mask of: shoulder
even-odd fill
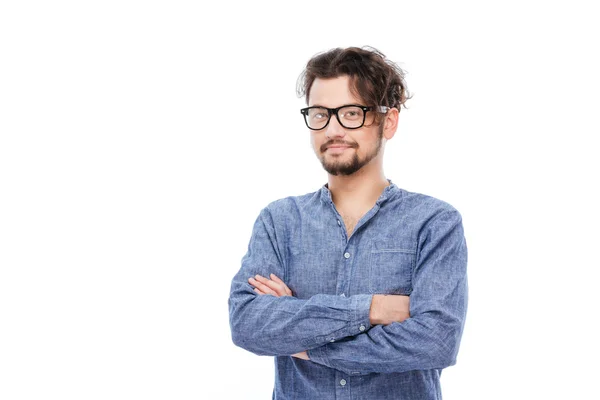
[[[317,191],[295,196],[290,196],[272,201],[261,210],[261,216],[277,221],[292,219],[306,212],[320,203],[320,190]]]
[[[444,212],[459,212],[454,206],[447,202],[438,198],[428,195],[420,193],[407,191],[408,190],[400,189],[403,193],[402,200],[406,206],[417,210],[421,210],[425,212],[431,212],[435,213]]]
[[[462,219],[460,212],[452,205],[448,202],[432,196],[416,192],[412,192],[404,189],[399,189],[398,194],[391,203],[391,208],[393,212],[398,213],[414,223],[423,227],[440,220],[452,220],[459,223]]]

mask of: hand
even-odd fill
[[[248,280],[251,285],[255,287],[254,291],[260,295],[271,294],[277,297],[286,296],[293,296],[292,292],[283,281],[274,274],[270,274],[271,280],[263,277],[260,275],[256,275],[255,278],[249,278]],[[305,360],[310,360],[306,351],[305,351],[291,355],[293,357]]]
[[[377,294],[373,296],[369,317],[372,325],[388,325],[394,322],[402,322],[410,317],[410,305],[409,296],[399,295],[385,295]]]
[[[273,295],[277,297],[288,296],[293,296],[292,292],[282,280],[274,274],[270,274],[270,279],[257,275],[253,278],[249,278],[248,281],[254,287],[254,291],[260,295],[269,294]]]
[[[304,352],[297,353],[292,355],[292,357],[294,357],[306,360],[310,360],[310,359],[306,351],[302,351]]]

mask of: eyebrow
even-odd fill
[[[308,105],[307,107],[313,107],[330,108],[337,108],[352,105],[359,105],[362,103],[346,103],[336,107],[327,107],[323,105],[319,104]]]

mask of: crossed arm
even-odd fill
[[[452,210],[443,211],[430,218],[425,226],[420,229],[418,253],[413,273],[410,300],[397,296],[358,294],[342,298],[336,295],[317,294],[306,300],[294,297],[279,276],[285,279],[284,258],[277,239],[285,234],[276,230],[269,211],[264,209],[255,224],[248,250],[242,261],[242,267],[233,280],[229,303],[232,338],[235,344],[258,355],[293,356],[300,358],[308,358],[313,362],[350,374],[387,373],[424,369],[440,369],[454,364],[462,333],[467,304],[467,280],[466,273],[467,255],[460,214]],[[386,311],[405,312],[402,318],[389,317]],[[404,300],[408,311],[398,304],[389,305],[392,300]]]
[[[387,325],[393,322],[401,322],[409,318],[409,297],[402,295],[374,295],[371,304],[369,312],[369,317],[371,325]],[[253,290],[259,295],[272,295],[277,297],[290,296],[294,296],[290,288],[278,277],[274,274],[270,274],[270,280],[260,275],[256,275],[247,280],[254,288]],[[292,354],[292,357],[308,360],[310,360],[306,350],[298,353]]]

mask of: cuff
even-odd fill
[[[351,301],[350,327],[351,335],[355,335],[366,332],[371,327],[369,315],[373,296],[372,294],[358,294],[350,297]]]

